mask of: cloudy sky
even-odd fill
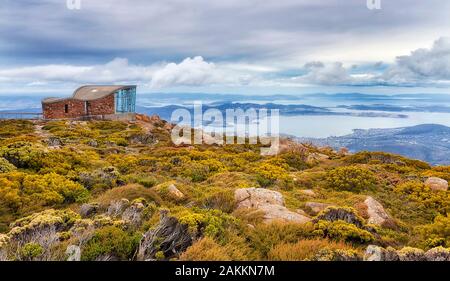
[[[450,0],[381,0],[381,10],[369,10],[365,0],[123,0],[81,0],[81,9],[68,9],[67,0],[0,0],[0,94],[9,95],[28,93],[69,93],[80,84],[137,83],[141,92],[191,92],[268,94],[279,93],[299,94],[317,92],[417,93],[447,93],[450,87]]]

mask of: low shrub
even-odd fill
[[[199,200],[198,205],[199,205],[203,208],[210,209],[217,209],[222,211],[226,213],[230,213],[235,209],[235,205],[234,192],[231,190],[220,190],[216,192],[214,192],[211,194],[207,194],[202,198]]]
[[[341,220],[331,222],[329,221],[320,220],[315,224],[315,228],[312,234],[322,237],[332,239],[339,241],[343,241],[364,244],[372,241],[376,239],[369,231],[359,228],[353,224],[351,224]]]
[[[16,167],[6,160],[5,158],[1,157],[0,158],[0,173],[6,173],[11,172],[17,169],[16,168]]]
[[[330,188],[341,191],[345,191],[358,192],[370,190],[374,188],[377,184],[377,180],[373,172],[365,168],[360,167],[356,166],[347,166],[343,167],[339,167],[331,170],[327,172],[326,178],[327,186]]]
[[[31,261],[40,256],[44,253],[44,250],[42,246],[36,243],[26,243],[20,250],[20,260],[29,261]]]
[[[114,226],[107,226],[97,230],[91,239],[87,241],[86,245],[83,247],[81,259],[85,261],[94,260],[107,256],[112,259],[127,260],[131,259],[140,241],[140,235],[128,233],[121,229]]]
[[[237,226],[237,222],[236,218],[219,210],[208,210],[196,208],[191,209],[182,209],[175,213],[174,213],[177,218],[181,224],[185,224],[189,226],[189,230],[192,232],[193,236],[200,234],[214,238],[219,241],[224,241],[226,232],[230,231]]]
[[[418,181],[410,181],[397,185],[394,189],[394,191],[405,196],[410,200],[419,203],[425,207],[438,212],[442,214],[445,214],[450,211],[450,193],[443,191],[433,191],[423,183]]]
[[[0,138],[9,138],[26,134],[29,134],[33,132],[34,128],[33,123],[27,120],[0,120]]]
[[[442,215],[438,215],[431,224],[426,225],[418,228],[418,232],[419,232],[422,238],[423,244],[431,248],[438,246],[450,246],[450,214],[445,215],[447,216]]]
[[[33,143],[27,142],[15,142],[4,147],[0,148],[0,157],[2,157],[15,166],[19,168],[38,170],[42,167],[42,160],[45,154],[42,146]]]

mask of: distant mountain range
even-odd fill
[[[249,103],[215,102],[217,103],[205,104],[202,106],[203,112],[212,108],[217,109],[222,112],[223,116],[225,116],[226,110],[231,109],[232,110],[241,109],[245,111],[251,109],[259,110],[264,108],[269,110],[274,109],[279,110],[280,115],[288,116],[299,115],[331,115],[348,116],[371,117],[403,118],[407,118],[407,115],[393,112],[375,112],[371,111],[353,112],[334,111],[325,107],[321,107],[302,104],[287,104],[289,105],[270,103],[261,104],[253,103]],[[161,118],[169,121],[171,118],[171,114],[177,109],[188,109],[193,115],[193,106],[169,105],[168,106],[150,107],[137,106],[136,108],[137,112],[150,115],[155,114],[159,115]]]
[[[310,142],[316,145],[323,146],[330,146],[336,149],[344,147],[348,148],[351,152],[366,151],[381,151],[394,153],[425,161],[433,165],[450,165],[450,127],[433,124],[424,124],[415,126],[390,129],[373,129],[365,130],[357,129],[351,134],[339,137],[317,138],[296,138],[296,140],[303,142]]]

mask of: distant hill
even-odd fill
[[[275,109],[279,110],[280,115],[288,116],[301,115],[325,115],[348,116],[371,117],[405,118],[407,118],[408,115],[390,112],[376,112],[372,111],[356,112],[344,112],[331,110],[325,107],[321,107],[302,104],[291,104],[287,105],[283,104],[267,103],[264,104],[250,103],[215,102],[217,103],[205,104],[202,106],[203,112],[212,108],[220,110],[224,116],[228,108],[233,110],[240,109],[244,110],[253,109],[259,110],[260,109]],[[150,107],[137,106],[136,109],[139,113],[151,115],[155,114],[166,120],[171,120],[171,114],[177,109],[185,109],[189,111],[193,114],[193,106],[169,105],[168,106]]]
[[[381,151],[399,154],[412,158],[422,160],[428,162],[433,165],[450,165],[450,128],[442,125],[430,124],[421,124],[416,126],[390,129],[375,129],[363,130],[359,129],[348,135],[337,137],[331,137],[319,139],[309,138],[300,138],[297,140],[311,142],[317,145],[325,146],[326,145],[337,149],[344,147],[348,148],[351,152],[366,151]]]

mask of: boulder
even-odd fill
[[[284,205],[284,200],[282,195],[278,192],[261,188],[245,188],[235,190],[235,200],[238,209],[245,209],[254,208],[263,212],[264,214],[264,221],[269,223],[275,220],[280,220],[300,223],[304,223],[310,221],[310,218],[304,215],[288,210]]]
[[[6,249],[9,242],[9,237],[5,234],[1,234],[0,232],[0,262],[3,261],[7,261],[7,251]]]
[[[84,218],[90,217],[91,216],[97,213],[99,209],[99,204],[97,203],[85,203],[80,207],[79,214]]]
[[[235,200],[237,203],[237,208],[257,208],[262,205],[275,205],[284,206],[284,200],[282,194],[278,192],[262,188],[244,188],[235,190]]]
[[[383,261],[384,259],[384,250],[382,247],[374,245],[369,245],[366,249],[365,253],[364,254],[364,260],[369,261]]]
[[[143,204],[139,202],[135,202],[123,212],[122,216],[122,220],[129,224],[133,226],[139,226],[142,220],[142,213],[145,208]]]
[[[88,141],[87,144],[88,145],[92,147],[98,147],[98,142],[94,139],[92,139]]]
[[[81,250],[79,246],[75,245],[69,245],[66,250],[67,261],[80,261],[81,259]]]
[[[364,260],[367,261],[398,261],[399,257],[395,250],[396,249],[390,248],[385,249],[379,246],[373,245],[369,245],[366,249],[364,256]]]
[[[368,219],[368,223],[378,225],[383,225],[386,221],[391,220],[389,216],[386,212],[381,204],[373,198],[369,196],[368,196],[364,202],[364,203],[367,208],[367,213],[369,217]]]
[[[308,189],[304,190],[299,190],[299,192],[308,196],[315,197],[316,195],[316,193],[311,189]]]
[[[425,257],[427,261],[450,261],[450,250],[442,247],[440,246],[441,247],[436,247],[429,250],[425,253]]]
[[[295,212],[289,211],[286,207],[277,205],[267,204],[268,205],[263,205],[259,207],[259,211],[260,210],[264,212],[264,221],[268,223],[278,220],[293,222],[298,223],[305,223],[311,220],[310,218],[304,215]]]
[[[48,146],[51,147],[58,147],[63,146],[63,143],[61,139],[57,137],[49,137],[47,141]]]
[[[295,212],[304,216],[308,216],[308,215],[304,210],[300,209],[296,209]]]
[[[329,159],[330,157],[328,155],[320,153],[312,153],[308,155],[306,161],[307,163],[312,164],[317,162],[321,162]]]
[[[425,181],[425,185],[434,191],[447,191],[448,189],[448,183],[446,180],[436,177],[430,177]]]
[[[171,196],[172,196],[177,199],[183,199],[185,197],[183,193],[173,184],[170,184],[167,188],[167,190]]]
[[[328,207],[333,206],[330,204],[314,202],[306,202],[305,205],[305,209],[306,207],[308,211],[309,210],[312,215],[316,215],[327,208]]]
[[[150,133],[142,133],[140,134],[136,134],[129,137],[128,139],[131,143],[136,144],[151,144],[155,143],[156,139],[154,135]]]

